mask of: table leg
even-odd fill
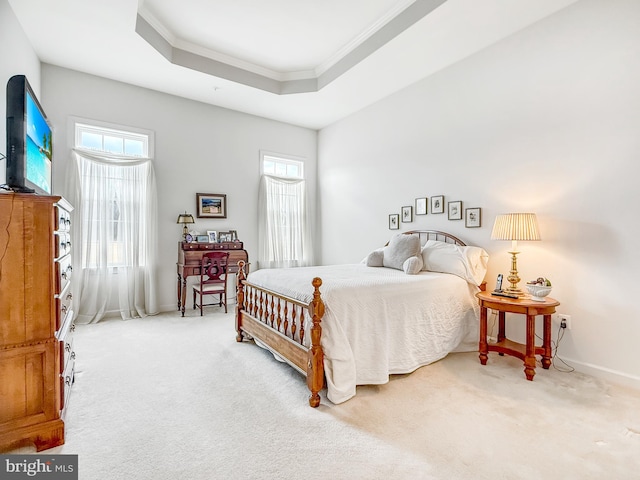
[[[497,341],[499,342],[503,341],[506,337],[505,317],[506,313],[501,311],[498,314],[499,321],[498,326],[498,330]]]
[[[535,315],[527,315],[526,326],[526,350],[524,362],[524,370],[527,380],[532,381],[535,374],[536,359],[535,356]]]
[[[179,273],[177,276],[177,308],[179,312],[181,309],[181,276]]]
[[[487,331],[487,308],[482,306],[481,305],[480,314],[480,328],[479,351],[479,358],[482,365],[486,365],[488,356]]]
[[[551,362],[551,354],[552,356],[551,347],[551,315],[543,315],[543,342],[542,367],[545,369],[549,369]]]
[[[181,297],[182,299],[181,311],[182,317],[184,317],[186,300],[186,291],[187,279],[186,277],[182,279]]]

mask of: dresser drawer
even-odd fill
[[[55,294],[58,294],[65,290],[66,287],[70,281],[72,272],[71,255],[67,255],[55,261],[56,285]]]
[[[61,327],[72,308],[72,303],[73,297],[69,282],[66,288],[61,294],[55,296],[56,321],[55,330],[58,331]]]
[[[72,385],[73,385],[75,372],[75,357],[70,357],[69,361],[60,377],[60,410],[63,412],[60,417],[64,417],[65,408],[66,408]]]
[[[56,232],[55,237],[55,258],[59,258],[64,256],[71,252],[71,237],[69,233],[63,232]]]
[[[60,342],[60,364],[63,371],[65,371],[70,360],[75,360],[74,341],[74,336],[71,330]],[[74,326],[71,327],[74,328]]]
[[[71,216],[70,212],[66,210],[59,205],[56,205],[54,210],[55,212],[55,222],[54,226],[56,231],[62,232],[66,232],[70,231],[71,223]]]

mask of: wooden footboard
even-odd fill
[[[314,288],[313,300],[308,304],[252,284],[246,281],[245,262],[240,260],[237,279],[236,340],[240,343],[247,335],[261,343],[307,377],[307,384],[310,391],[309,405],[316,408],[320,403],[319,391],[324,387],[323,351],[320,342],[322,333],[321,320],[324,314],[324,306],[319,289],[323,281],[317,277],[313,279],[312,284]],[[312,322],[310,333],[305,331],[305,321],[310,318]]]

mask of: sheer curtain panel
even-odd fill
[[[264,175],[261,179],[259,198],[259,249],[258,268],[273,268],[307,266],[312,264],[313,260],[312,247],[310,235],[306,197],[305,181],[300,179],[290,179]]]
[[[145,316],[158,313],[156,278],[157,223],[155,174],[151,160],[147,158],[136,158],[91,152],[75,149],[73,153],[70,191],[75,207],[75,244],[81,247],[74,249],[74,264],[82,268],[74,277],[79,323],[90,323],[100,321],[109,311],[118,310],[123,319]],[[117,298],[117,308],[109,304],[111,298]]]

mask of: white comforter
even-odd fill
[[[453,351],[472,351],[477,349],[478,329],[478,306],[474,295],[479,289],[454,275],[430,272],[408,275],[398,269],[368,267],[362,264],[330,266],[258,270],[248,275],[248,281],[305,302],[311,302],[313,290],[311,283],[313,277],[321,277],[323,284],[320,289],[325,306],[325,314],[321,323],[323,329],[321,342],[325,356],[324,362],[329,400],[336,404],[346,401],[356,394],[356,385],[388,383],[390,374],[409,373],[421,366],[437,361]]]

